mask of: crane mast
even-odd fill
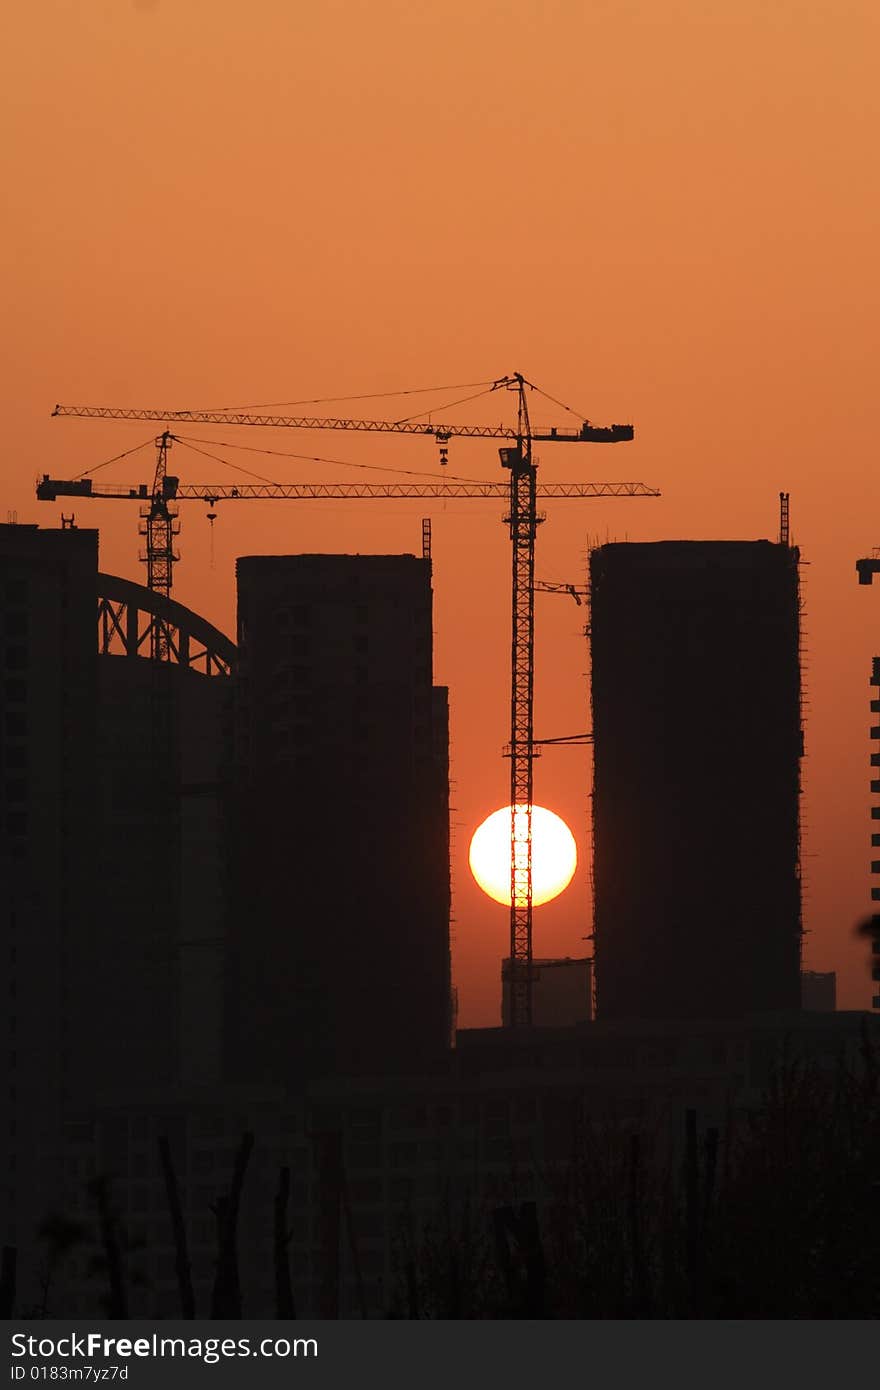
[[[167,476],[167,455],[174,437],[166,430],[156,439],[157,459],[150,504],[140,509],[142,524],[139,529],[141,535],[145,537],[146,545],[140,557],[147,567],[147,588],[169,599],[173,578],[173,564],[180,557],[174,552],[173,539],[180,529],[176,520],[177,510],[169,506],[169,496],[173,495],[177,480]],[[151,627],[151,659],[164,662],[169,659],[169,634],[166,622],[157,617]]]
[[[144,509],[148,586],[168,595],[172,578],[174,513],[168,506],[170,498],[199,496],[212,507],[217,500],[268,497],[356,496],[360,497],[495,496],[507,491],[512,555],[510,753],[510,797],[511,819],[510,896],[511,1027],[528,1027],[532,1022],[532,826],[534,741],[534,641],[535,539],[540,517],[537,511],[537,496],[660,495],[641,484],[556,484],[538,489],[532,447],[534,439],[550,442],[615,442],[633,439],[633,427],[628,425],[596,426],[585,420],[577,430],[551,429],[536,435],[531,429],[526,388],[531,386],[519,372],[493,382],[491,389],[505,388],[517,393],[517,426],[440,425],[427,421],[389,421],[253,414],[248,411],[171,411],[114,407],[56,406],[52,414],[60,416],[314,429],[331,429],[430,435],[439,443],[441,464],[447,462],[450,437],[501,438],[513,441],[499,450],[502,466],[510,471],[509,488],[497,484],[397,485],[268,484],[233,487],[178,486],[178,479],[166,475],[167,450],[173,438],[167,428],[157,441],[159,456],[150,506]],[[147,498],[146,487],[93,490],[91,480],[62,484],[46,476],[36,490],[39,498],[49,501],[60,495]],[[158,628],[153,636],[153,657],[167,660],[167,642]]]
[[[512,604],[510,746],[510,807],[511,821],[510,898],[510,1026],[529,1026],[532,1021],[532,824],[534,745],[534,580],[536,531],[538,520],[536,501],[536,470],[532,460],[531,431],[523,378],[515,377],[518,400],[517,436],[515,446],[499,450],[503,466],[510,469],[510,508],[508,520],[512,547]]]

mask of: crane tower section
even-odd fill
[[[164,598],[169,599],[173,580],[173,564],[179,557],[174,550],[174,536],[178,533],[177,510],[169,505],[169,497],[173,493],[177,480],[167,476],[167,455],[174,437],[166,430],[156,439],[157,459],[150,503],[140,509],[142,524],[139,529],[147,544],[140,557],[147,567],[147,587]],[[151,658],[166,663],[170,658],[170,633],[165,621],[158,617],[151,630]]]

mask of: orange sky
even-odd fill
[[[59,510],[33,500],[36,474],[71,475],[151,436],[149,426],[49,420],[55,401],[178,407],[270,402],[484,380],[518,370],[600,423],[632,419],[638,436],[630,446],[542,449],[542,479],[636,478],[663,488],[661,501],[557,503],[539,535],[539,575],[582,580],[589,538],[775,538],[779,489],[791,491],[793,531],[805,557],[808,722],[805,773],[806,964],[839,971],[841,1004],[864,1008],[871,994],[863,947],[850,940],[850,924],[869,907],[869,658],[880,649],[880,594],[857,587],[853,562],[880,541],[876,468],[877,248],[877,0],[385,0],[36,0],[7,14],[2,88],[5,414],[2,506],[23,521],[57,524]],[[496,1021],[508,915],[474,888],[465,869],[470,829],[506,799],[510,561],[496,503],[274,504],[221,507],[212,559],[202,506],[185,504],[175,595],[232,632],[234,556],[288,550],[417,551],[425,511],[434,521],[437,679],[452,687],[456,975],[465,1025]],[[537,735],[556,736],[587,728],[583,612],[566,598],[538,597]],[[228,431],[229,440],[440,473],[429,441],[288,433],[257,439]],[[536,799],[563,814],[586,849],[588,765],[582,749],[550,750],[537,766]],[[589,884],[582,868],[565,896],[535,913],[535,953],[580,953],[588,930]],[[77,522],[102,527],[102,567],[140,579],[132,507],[83,504]],[[347,479],[356,471],[233,454],[265,477]],[[458,442],[448,471],[500,478],[494,444]],[[219,466],[178,449],[175,462],[188,482],[219,480]],[[149,480],[148,451],[107,471],[108,478]],[[749,872],[730,846],[731,872]]]

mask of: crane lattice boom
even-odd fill
[[[509,499],[509,485],[502,482],[460,482],[416,484],[404,483],[363,484],[359,483],[197,484],[180,484],[176,478],[167,477],[165,494],[168,500],[198,500],[211,505],[219,501],[239,500],[396,499]],[[37,485],[37,497],[41,500],[53,501],[60,497],[78,497],[111,500],[147,500],[150,496],[149,485],[95,484],[91,479],[61,480],[44,475]],[[536,497],[544,499],[576,499],[602,497],[660,496],[659,491],[639,482],[596,482],[574,483],[536,484]]]
[[[388,421],[338,417],[296,417],[232,411],[179,410],[169,411],[147,408],[58,405],[53,410],[53,416],[107,419],[122,419],[170,423],[207,423],[223,425],[240,425],[311,430],[336,430],[427,435],[442,439],[454,437],[517,439],[517,429],[503,425],[466,425],[438,424],[428,421]],[[633,439],[633,427],[628,425],[595,426],[586,420],[578,430],[555,429],[533,434],[532,439],[538,442],[621,442]]]

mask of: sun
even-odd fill
[[[543,807],[532,805],[532,902],[535,906],[551,901],[569,885],[577,864],[577,847],[570,829],[560,817]],[[471,871],[479,887],[495,901],[510,907],[511,849],[511,811],[509,805],[494,812],[476,830],[471,840],[469,858]],[[526,813],[523,807],[517,810],[517,821]]]

